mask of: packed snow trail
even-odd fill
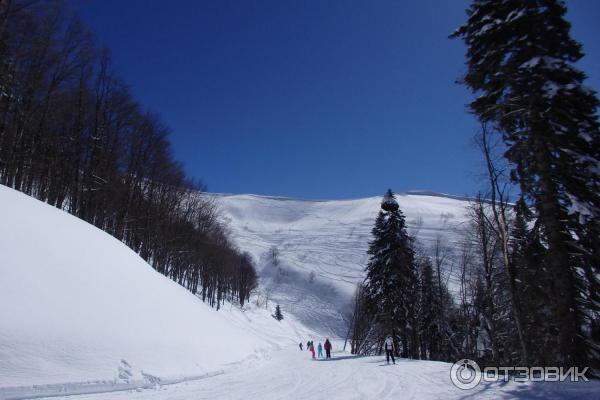
[[[451,384],[449,371],[452,364],[439,362],[398,359],[396,365],[386,365],[384,357],[356,357],[334,351],[332,359],[311,360],[309,351],[300,351],[297,346],[276,351],[269,357],[256,359],[228,366],[223,374],[205,379],[147,390],[64,397],[64,400],[194,400],[208,399],[249,400],[292,399],[296,400],[369,399],[379,400],[392,399],[460,399],[472,398],[485,399],[597,399],[600,392],[600,382],[562,383],[558,384],[544,383],[529,384],[512,382],[506,383],[483,384],[472,390],[461,390]]]

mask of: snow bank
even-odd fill
[[[280,338],[296,339],[289,319],[280,325],[264,310],[241,311],[234,307],[216,312],[183,288],[157,273],[136,254],[120,242],[98,229],[66,213],[6,187],[0,186],[0,376],[0,388],[68,382],[106,381],[125,384],[132,381],[152,382],[154,378],[175,379],[187,376],[201,376],[218,370],[225,364],[260,355],[262,349],[276,345]],[[274,331],[271,337],[263,335],[263,331]]]

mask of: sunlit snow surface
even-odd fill
[[[176,378],[202,375],[222,368],[224,364],[236,362],[251,356],[259,357],[266,351],[283,344],[296,343],[297,337],[305,336],[301,328],[295,328],[292,316],[279,323],[272,318],[267,310],[251,309],[244,312],[227,304],[222,312],[217,312],[179,285],[156,272],[134,252],[113,237],[87,223],[64,212],[4,186],[0,186],[0,399],[3,399],[3,387],[96,381],[108,381],[115,383],[152,380],[152,376],[163,378]]]
[[[244,196],[223,198],[222,208],[232,220],[237,242],[260,258],[273,243],[281,246],[281,273],[266,261],[260,264],[263,283],[274,290],[267,310],[252,303],[243,310],[229,304],[217,313],[178,285],[156,273],[127,247],[103,232],[63,212],[0,185],[0,400],[25,399],[53,395],[66,400],[90,400],[313,399],[462,399],[466,398],[579,399],[597,398],[600,383],[530,384],[512,382],[482,385],[466,392],[452,386],[449,363],[401,360],[394,366],[386,366],[382,357],[355,358],[342,351],[343,340],[335,339],[332,361],[314,361],[296,345],[301,340],[323,341],[325,337],[306,328],[295,316],[322,332],[336,327],[336,313],[349,296],[356,281],[361,279],[369,230],[378,207],[379,198],[334,202],[307,202]],[[463,201],[427,196],[399,196],[399,201],[413,229],[418,214],[424,219],[418,234],[427,242],[441,232],[456,240],[448,224],[460,223]],[[285,319],[279,323],[271,317],[274,301],[282,301]],[[319,274],[312,284],[306,280],[311,270]],[[328,307],[328,299],[338,301]],[[294,247],[303,252],[295,255]]]
[[[507,399],[570,399],[574,400],[597,399],[600,388],[599,382],[575,383],[520,383],[510,382],[482,383],[472,390],[461,390],[452,385],[449,372],[451,364],[431,361],[397,360],[397,365],[386,365],[384,357],[374,357],[356,358],[347,354],[334,352],[331,360],[312,361],[308,353],[292,347],[273,352],[270,357],[252,360],[228,367],[221,375],[181,384],[146,390],[60,398],[64,400],[266,400],[384,400],[485,399],[490,400]]]
[[[356,284],[364,279],[364,269],[368,261],[367,250],[373,224],[380,207],[382,197],[373,197],[353,200],[313,201],[250,195],[217,195],[217,200],[224,218],[230,226],[234,240],[242,250],[250,252],[257,262],[262,290],[270,292],[271,298],[282,305],[283,310],[293,314],[306,325],[319,332],[332,333],[343,338],[346,333],[349,305]],[[451,279],[456,250],[466,219],[468,201],[464,199],[422,194],[398,194],[397,198],[401,211],[405,214],[409,232],[417,236],[419,244],[426,253],[431,253],[433,244],[438,237],[447,244],[449,256],[444,270]],[[273,266],[268,256],[269,249],[274,246],[278,248],[280,255],[280,266]],[[311,271],[315,274],[314,283],[309,283]]]

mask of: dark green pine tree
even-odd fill
[[[276,305],[275,314],[272,316],[278,321],[280,321],[284,319],[283,315],[281,311],[280,306],[279,304]]]
[[[545,340],[551,336],[552,332],[544,331],[546,327],[544,321],[551,316],[544,305],[550,303],[551,299],[547,298],[547,294],[544,289],[549,284],[547,275],[539,265],[543,265],[546,250],[541,242],[538,225],[530,226],[534,217],[522,198],[516,202],[514,209],[514,219],[510,244],[510,252],[511,264],[515,271],[514,276],[516,283],[516,293],[522,317],[523,330],[527,333],[526,339],[530,364],[538,365],[549,365],[550,360],[546,359],[546,348],[552,344]]]
[[[600,263],[598,248],[600,211],[600,131],[596,113],[599,104],[596,93],[583,85],[586,75],[573,65],[583,56],[580,44],[570,37],[570,25],[564,18],[566,10],[563,2],[555,0],[507,0],[500,2],[493,0],[475,0],[467,11],[469,21],[457,30],[451,37],[461,37],[467,45],[467,73],[463,82],[479,96],[469,106],[482,122],[489,124],[502,133],[507,149],[505,156],[513,165],[511,177],[520,187],[523,198],[533,207],[547,253],[539,268],[546,272],[548,285],[544,288],[549,315],[544,322],[548,344],[544,352],[553,365],[589,365],[597,362],[600,348],[590,335],[591,325],[600,312],[600,304],[592,300],[599,285]]]
[[[443,358],[440,347],[443,341],[440,335],[441,329],[440,323],[441,313],[439,313],[441,300],[438,293],[434,279],[433,268],[429,258],[424,258],[421,263],[419,282],[419,301],[418,324],[420,336],[420,359],[442,360]]]
[[[381,208],[372,231],[373,238],[368,251],[370,258],[366,268],[365,291],[365,301],[368,311],[373,317],[381,338],[388,334],[392,334],[395,340],[400,339],[401,346],[396,346],[396,350],[402,348],[402,356],[407,357],[417,358],[419,354],[416,319],[417,293],[417,276],[415,270],[414,254],[411,245],[411,240],[406,230],[405,219],[391,190],[388,190],[382,201]]]

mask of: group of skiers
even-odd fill
[[[327,337],[323,346],[319,341],[317,348],[318,353],[316,357],[315,352],[315,348],[313,340],[307,341],[306,345],[307,351],[310,351],[313,359],[317,358],[323,358],[323,348],[326,353],[326,358],[331,358],[332,344]],[[299,347],[302,352],[303,349],[303,342],[299,343]]]
[[[306,342],[306,349],[311,352],[313,359],[317,358],[323,358],[323,349],[325,349],[326,354],[326,358],[331,358],[331,351],[332,347],[331,343],[327,337],[323,346],[319,341],[317,348],[317,356],[315,355],[315,351],[314,342],[311,340]],[[395,361],[394,353],[395,349],[394,342],[391,335],[388,335],[384,342],[384,349],[386,353],[386,361],[388,365],[391,359],[394,365]],[[302,341],[299,344],[300,351],[304,350]]]

